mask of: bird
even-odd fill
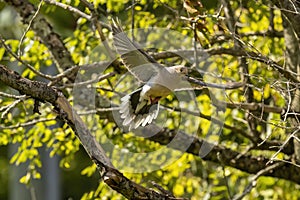
[[[183,79],[188,73],[188,68],[182,65],[178,65],[167,67],[159,63],[136,43],[130,40],[123,30],[119,22],[114,20],[113,20],[111,25],[114,45],[118,54],[120,54],[123,63],[127,69],[142,85],[132,92],[122,97],[119,111],[121,119],[123,119],[122,125],[127,126],[129,130],[136,129],[141,126],[143,127],[152,123],[153,120],[157,118],[159,111],[159,104],[160,100],[166,97],[178,88],[183,87],[184,83]]]

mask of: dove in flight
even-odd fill
[[[121,98],[120,115],[123,120],[123,126],[128,126],[129,130],[135,129],[141,126],[145,126],[151,123],[155,119],[157,118],[159,110],[159,101],[167,96],[176,89],[182,87],[183,79],[188,73],[188,68],[178,65],[170,67],[166,67],[159,63],[150,55],[146,52],[137,44],[130,40],[121,27],[118,21],[113,20],[112,27],[114,45],[117,51],[121,56],[123,63],[127,69],[138,81],[142,83],[141,87]]]

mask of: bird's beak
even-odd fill
[[[184,75],[182,79],[185,81],[192,82],[190,83],[195,83],[196,80],[192,77],[190,75],[186,74],[187,75]]]
[[[194,79],[189,75],[188,74],[184,76],[184,80],[189,81],[191,81],[191,79]]]

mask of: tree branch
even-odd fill
[[[24,78],[23,78],[17,73],[8,69],[3,65],[0,64],[0,81],[9,86],[17,90],[21,93],[43,102],[48,102],[53,105],[60,118],[61,118],[71,127],[78,137],[81,143],[93,161],[97,166],[103,180],[107,184],[113,189],[122,194],[129,199],[179,199],[183,198],[175,198],[166,194],[162,194],[150,189],[144,187],[133,182],[127,178],[120,172],[112,166],[111,162],[98,142],[92,135],[77,113],[73,109],[62,93],[42,82],[34,81]]]
[[[201,156],[203,150],[206,151],[202,147],[204,145],[211,148],[211,151],[204,157],[201,158],[204,160],[211,161],[217,163],[221,161],[224,165],[236,168],[248,173],[255,174],[266,167],[268,162],[273,163],[278,163],[274,161],[273,162],[266,158],[262,156],[257,157],[249,155],[244,155],[230,149],[222,146],[209,143],[204,140],[195,137],[175,130],[169,130],[165,128],[153,136],[149,137],[150,140],[157,142],[163,145],[167,145],[173,140],[176,135],[176,141],[187,141],[191,139],[192,143],[186,152],[190,153],[196,156]],[[294,182],[300,184],[300,168],[286,162],[285,164],[277,168],[272,171],[267,172],[263,175],[269,176],[286,179]],[[151,135],[151,131],[146,129],[145,130],[142,135]],[[174,145],[179,147],[179,145]]]
[[[263,63],[273,68],[283,75],[286,79],[293,81],[295,83],[300,83],[300,81],[294,76],[297,76],[297,73],[289,71],[271,59],[261,54],[257,53],[256,52],[242,49],[232,48],[225,48],[219,47],[221,48],[201,49],[197,51],[199,52],[199,56],[206,55],[222,55],[222,54],[235,56],[242,57],[244,56],[253,60],[255,60]],[[170,51],[165,51],[157,53],[152,54],[152,55],[156,60],[161,59],[171,58],[178,57],[182,57],[182,55],[191,57],[193,54],[194,50],[174,50]]]
[[[51,4],[62,8],[66,10],[68,10],[88,20],[91,20],[91,16],[83,12],[76,8],[66,4],[52,0],[44,0],[45,3]]]
[[[175,130],[171,130],[164,128],[153,136],[152,132],[153,126],[149,127],[145,127],[141,133],[137,136],[142,136],[152,141],[157,142],[162,145],[168,145],[176,137],[176,141],[192,141],[192,143],[188,149],[184,152],[190,153],[196,156],[202,155],[200,151],[202,146],[205,145],[213,148],[206,156],[201,159],[217,163],[220,163],[220,160],[225,165],[253,174],[257,173],[257,172],[266,167],[266,164],[271,161],[267,158],[261,156],[257,157],[240,153],[219,145],[215,145],[194,136],[189,135],[183,132],[179,132]],[[294,177],[294,174],[300,173],[300,168],[287,162],[275,172],[269,173],[265,176],[269,176],[281,178],[299,183],[300,183],[300,174]],[[256,147],[253,149],[270,150],[275,150],[281,147],[279,142],[272,141],[268,142],[264,143],[264,144]],[[109,120],[110,121],[114,121],[114,116],[113,118],[111,111],[114,109],[97,109],[97,113],[99,116]],[[293,148],[292,143],[289,143],[280,151],[289,154],[293,154]],[[181,146],[179,145],[173,145],[172,148],[182,151]],[[239,134],[237,128],[235,134]]]

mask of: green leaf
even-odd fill
[[[23,184],[28,185],[30,183],[31,175],[32,174],[28,173],[27,174],[20,178],[19,182]]]

